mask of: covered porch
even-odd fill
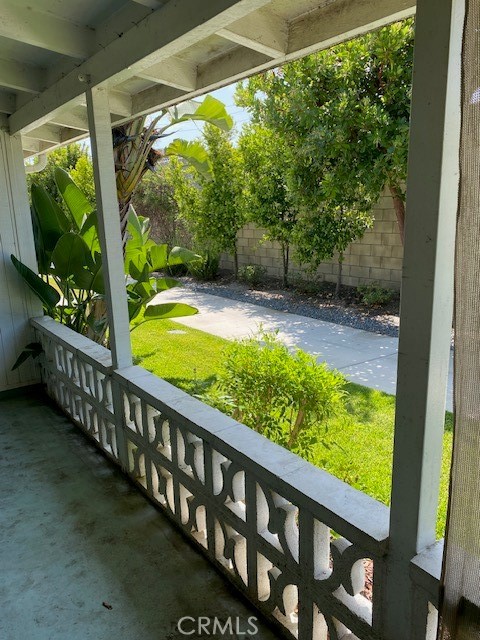
[[[260,614],[282,637],[310,640],[434,640],[436,633],[443,542],[435,542],[435,527],[452,322],[456,219],[459,185],[461,57],[465,9],[463,0],[439,3],[430,0],[338,0],[332,2],[269,0],[162,1],[154,0],[87,2],[80,8],[44,0],[34,8],[1,0],[7,19],[0,24],[0,58],[3,39],[14,40],[20,62],[1,67],[0,183],[5,196],[0,203],[0,242],[2,253],[0,316],[0,392],[21,394],[15,398],[1,397],[2,429],[15,444],[4,452],[7,462],[6,506],[12,509],[12,536],[7,535],[7,548],[25,570],[37,567],[31,528],[46,532],[43,538],[34,537],[44,567],[35,584],[13,569],[5,593],[12,608],[31,629],[30,638],[75,636],[74,621],[41,611],[45,576],[53,577],[60,600],[50,606],[64,607],[67,589],[79,628],[77,637],[177,637],[172,626],[182,615],[228,617]],[[417,17],[397,392],[396,427],[391,508],[388,508],[132,364],[111,131],[111,126],[203,93],[415,13]],[[12,269],[10,253],[35,270],[36,262],[23,159],[89,134],[91,139],[111,347],[111,352],[48,318]],[[33,338],[43,345],[40,367],[25,364],[18,374],[10,369],[22,347]],[[30,390],[39,381],[68,418],[70,423]],[[238,600],[196,553],[200,552],[241,594]],[[365,594],[364,563],[373,564],[373,595]],[[83,553],[81,570],[64,561],[74,551]],[[7,627],[7,638],[24,638],[24,628]],[[59,548],[52,532],[61,522],[65,535]],[[99,612],[95,628],[82,617],[88,610]],[[137,495],[110,463],[119,468],[140,491]],[[39,479],[32,493],[28,469]],[[38,612],[37,618],[18,609],[22,605]],[[99,458],[84,436],[110,460]],[[257,637],[271,637],[262,624]],[[71,430],[73,423],[84,432],[80,437]],[[214,608],[206,584],[216,595]],[[144,497],[164,513],[160,516]]]
[[[177,624],[190,633],[201,616],[210,618],[209,631],[216,616],[224,626],[229,619],[243,631],[249,628],[248,618],[254,616],[259,638],[273,640],[276,635],[260,621],[256,613],[185,540],[169,521],[144,499],[119,470],[106,459],[38,387],[29,391],[28,397],[13,392],[0,398],[0,446],[2,453],[0,472],[0,501],[2,508],[0,529],[2,578],[0,588],[2,607],[0,633],[3,638],[69,638],[76,640],[140,637],[147,639],[182,637]]]

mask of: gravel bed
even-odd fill
[[[311,295],[292,290],[286,290],[274,285],[251,288],[246,285],[226,279],[210,282],[199,282],[187,277],[178,278],[187,289],[219,296],[233,300],[250,303],[281,311],[313,318],[375,333],[396,337],[398,333],[399,318],[396,309],[371,309],[361,305],[323,298],[319,295]]]

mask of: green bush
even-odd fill
[[[219,263],[219,258],[218,254],[207,251],[197,259],[196,259],[189,263],[188,268],[188,272],[195,278],[202,281],[210,281],[215,279],[218,275]]]
[[[361,298],[361,302],[368,306],[382,306],[388,304],[395,297],[395,291],[383,288],[378,285],[378,283],[373,283],[366,285],[361,285],[356,288]]]
[[[314,276],[307,278],[300,274],[293,274],[290,278],[291,288],[301,293],[311,295],[315,295],[320,293],[324,287],[324,282],[319,280],[318,278]]]
[[[299,349],[292,353],[280,342],[275,334],[261,333],[261,343],[255,337],[233,342],[225,349],[225,360],[218,379],[220,391],[231,400],[230,404],[234,407],[233,417],[277,443],[307,458],[311,456],[312,446],[319,440],[320,428],[326,428],[325,422],[342,407],[345,379],[340,373],[328,370],[325,363],[317,363],[314,357]]]
[[[266,274],[266,268],[260,265],[244,265],[238,269],[238,273],[237,276],[239,280],[251,286],[255,286],[259,284],[264,278]]]

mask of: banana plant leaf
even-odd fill
[[[186,160],[203,176],[207,178],[211,176],[211,165],[207,151],[199,141],[188,141],[180,139],[174,139],[168,146],[165,151],[166,156],[180,156]]]
[[[148,280],[151,269],[148,259],[148,253],[147,248],[141,246],[137,247],[128,246],[128,242],[125,254],[125,272],[133,278],[134,280],[142,282]]]
[[[132,293],[132,297],[134,297],[144,304],[150,301],[157,294],[181,285],[179,281],[172,278],[151,278],[145,282],[137,282],[136,284],[127,286],[127,290],[129,294]]]
[[[87,216],[92,213],[93,207],[82,192],[64,169],[57,167],[54,172],[54,176],[57,187],[68,208],[72,215],[78,229],[81,229]]]
[[[79,273],[85,269],[92,270],[96,267],[88,246],[81,236],[73,232],[62,235],[58,241],[52,253],[52,261],[55,267],[55,272],[59,277],[67,279]]]
[[[145,310],[144,317],[149,320],[158,319],[164,319],[189,316],[194,315],[198,313],[198,309],[189,305],[182,303],[163,303],[165,304],[148,305]]]
[[[18,272],[46,308],[51,313],[60,300],[60,295],[57,290],[47,283],[44,280],[28,267],[21,262],[12,254],[11,257],[12,262]]]
[[[100,245],[98,237],[98,219],[96,211],[92,211],[92,213],[88,215],[80,230],[80,234],[88,246],[92,255],[96,252],[100,253]]]
[[[71,222],[54,199],[48,193],[43,187],[33,184],[31,188],[32,210],[32,214],[39,233],[44,250],[48,252],[52,251],[62,234],[69,231],[71,227]]]
[[[161,245],[157,245],[150,247],[149,252],[149,260],[151,267],[152,271],[158,271],[164,269],[168,266],[168,247],[166,243]]]
[[[181,113],[173,111],[173,117],[169,126],[188,120],[199,120],[208,122],[225,131],[229,131],[233,125],[233,121],[231,117],[227,112],[224,103],[212,96],[207,95],[203,101],[193,111],[184,111]]]
[[[140,219],[137,215],[133,206],[129,205],[128,220],[127,230],[130,235],[128,243],[131,247],[134,246],[141,246],[145,243],[144,233],[144,229],[142,223]]]
[[[168,265],[171,266],[182,264],[187,264],[192,261],[200,258],[200,256],[189,250],[182,247],[174,247],[171,251],[168,258]]]

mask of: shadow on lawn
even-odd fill
[[[348,394],[346,398],[346,410],[350,415],[354,415],[359,422],[366,424],[374,420],[379,411],[392,411],[392,429],[395,418],[395,396],[391,396],[375,389],[369,388],[349,382],[345,387]],[[444,429],[447,433],[453,431],[453,414],[446,410]]]
[[[394,412],[394,408],[395,398],[376,390],[349,382],[345,387],[347,392],[346,401],[346,410],[350,415],[354,415],[357,421],[365,424],[371,422],[375,419],[379,409],[387,410],[390,409]]]
[[[198,396],[207,393],[214,385],[217,379],[215,375],[202,379],[179,377],[166,377],[165,380],[171,384],[181,389],[192,396]]]

